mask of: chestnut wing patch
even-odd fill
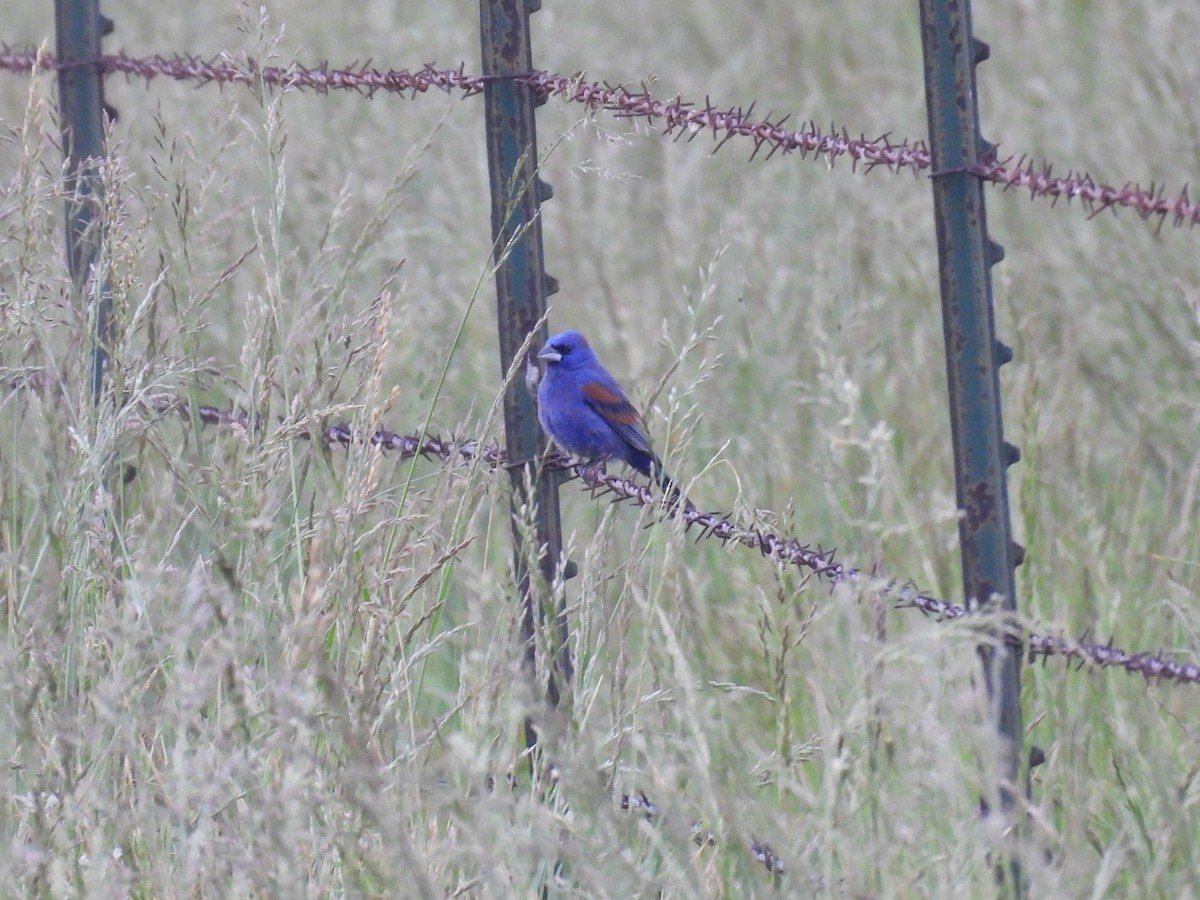
[[[648,455],[652,455],[648,437],[644,429],[640,415],[625,395],[618,389],[614,389],[596,382],[590,382],[582,386],[582,391],[589,405],[612,426],[615,431],[635,449]]]

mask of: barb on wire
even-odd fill
[[[666,101],[653,97],[644,86],[639,90],[584,80],[583,74],[568,76],[541,71],[495,76],[470,75],[464,68],[436,69],[431,63],[417,69],[378,69],[367,64],[333,68],[325,62],[314,68],[299,66],[260,66],[256,60],[223,54],[210,61],[189,55],[134,57],[107,54],[83,65],[97,65],[103,72],[150,80],[159,77],[201,83],[263,84],[324,93],[346,89],[369,97],[380,92],[412,97],[430,90],[461,91],[466,97],[480,93],[489,79],[510,78],[528,85],[545,97],[552,96],[596,110],[612,111],[618,116],[662,123],[665,135],[689,141],[706,132],[716,141],[714,152],[736,138],[752,143],[751,158],[791,153],[834,160],[845,156],[853,169],[925,172],[932,165],[928,149],[923,141],[892,141],[889,132],[875,138],[853,137],[843,128],[820,129],[814,121],[798,129],[785,127],[787,116],[755,118],[754,106],[721,108],[707,98],[702,106],[679,97]],[[1178,226],[1200,224],[1200,201],[1192,201],[1187,186],[1171,196],[1153,183],[1147,190],[1130,181],[1120,186],[1100,183],[1084,172],[1054,175],[1052,166],[1018,154],[1002,159],[994,155],[965,170],[984,181],[1029,192],[1031,199],[1078,201],[1090,216],[1121,208],[1131,209],[1140,217]],[[40,68],[55,70],[62,66],[54,56],[0,46],[0,69],[25,72]]]

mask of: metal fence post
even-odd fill
[[[529,87],[509,77],[532,70],[529,16],[541,6],[539,0],[480,0],[486,136],[492,208],[491,220],[495,254],[501,372],[507,373],[530,332],[537,332],[528,364],[549,335],[543,320],[547,297],[558,289],[555,280],[546,274],[539,204],[551,196],[550,186],[538,179],[535,107],[542,102]],[[542,613],[527,562],[531,557],[517,522],[518,509],[533,499],[537,510],[534,531],[542,583],[552,584],[561,553],[561,531],[557,482],[553,473],[542,472],[535,483],[536,498],[527,497],[527,472],[546,446],[537,420],[535,401],[521,377],[507,385],[504,404],[507,459],[511,461],[514,562],[522,604],[521,628],[527,670],[536,674],[535,627]],[[551,704],[557,706],[562,688],[572,675],[564,611],[557,611],[557,655],[551,662],[548,693]],[[531,745],[537,741],[531,723],[526,726],[526,740]]]
[[[96,297],[94,342],[92,352],[92,393],[98,398],[102,390],[111,312],[111,294],[106,278],[95,284],[92,279],[94,266],[99,259],[103,236],[103,181],[100,166],[105,156],[103,76],[95,62],[100,55],[100,38],[112,31],[113,23],[99,14],[99,0],[55,0],[60,114],[67,162],[65,187],[67,191],[66,238],[68,264],[77,297]]]
[[[965,601],[970,608],[989,608],[996,600],[1004,611],[1015,614],[1017,610],[1014,569],[1022,561],[1023,549],[1012,542],[1006,471],[1020,453],[1003,439],[998,369],[1012,358],[1011,349],[996,340],[990,268],[1003,258],[1003,249],[988,238],[982,181],[966,170],[994,150],[981,139],[974,67],[988,57],[988,46],[972,37],[970,0],[919,0],[949,394]],[[1020,696],[1020,651],[1002,642],[980,647],[987,690],[996,707],[1002,761],[998,794],[1001,815],[1015,828],[1022,739]],[[1001,873],[1016,894],[1022,891],[1020,865],[1015,850]]]

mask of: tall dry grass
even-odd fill
[[[443,467],[297,440],[332,420],[499,439],[499,392],[480,102],[448,95],[365,99],[109,79],[109,97],[122,114],[112,133],[106,258],[118,317],[112,384],[126,403],[93,405],[87,391],[89,310],[71,296],[62,253],[61,157],[51,75],[0,78],[0,366],[10,375],[39,369],[63,391],[0,397],[0,747],[6,760],[0,879],[12,894],[115,896],[530,896],[538,890],[585,896],[989,896],[1000,833],[976,811],[993,782],[992,738],[969,629],[879,610],[871,592],[831,591],[750,554],[711,545],[565,488],[565,527],[580,576],[563,586],[578,670],[567,704],[551,713],[519,669],[505,478],[476,465]],[[791,532],[954,599],[960,593],[930,195],[925,180],[785,158],[747,163],[750,147],[662,142],[651,127],[551,102],[540,111],[544,175],[557,192],[544,211],[549,269],[563,283],[550,322],[583,328],[648,413],[652,432],[698,503]],[[1008,434],[1025,452],[1012,475],[1015,526],[1030,555],[1019,575],[1020,605],[1039,626],[1197,658],[1199,269],[1194,234],[991,191],[989,220],[1008,257],[995,271],[999,328],[1018,356],[1002,373]],[[645,7],[551,3],[534,18],[538,64],[725,104],[747,103],[858,131],[920,138],[925,131],[916,7],[752,5],[738,11],[707,0]],[[1035,773],[1025,860],[1034,896],[1194,896],[1197,865],[1196,691],[1051,663],[1025,670],[1026,730],[1049,758]],[[975,27],[994,52],[980,74],[985,132],[1002,145],[1112,180],[1188,182],[1199,163],[1195,9],[1099,0],[1064,5],[977,6]],[[114,8],[113,49],[405,66],[478,60],[472,4],[286,4],[259,11],[229,3],[169,14]],[[145,412],[162,396],[245,407],[286,421],[283,429],[224,434]],[[535,715],[558,782],[547,792],[524,776],[521,723]],[[52,35],[47,6],[19,0],[6,18],[6,41],[36,44]],[[787,865],[777,884],[746,850],[766,840]],[[659,809],[651,822],[613,799],[643,791]],[[136,465],[134,481],[113,489],[115,465]]]

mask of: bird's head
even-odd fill
[[[552,336],[538,354],[538,358],[546,361],[549,367],[558,366],[569,369],[578,368],[596,361],[595,355],[583,334],[574,330],[568,330]]]

